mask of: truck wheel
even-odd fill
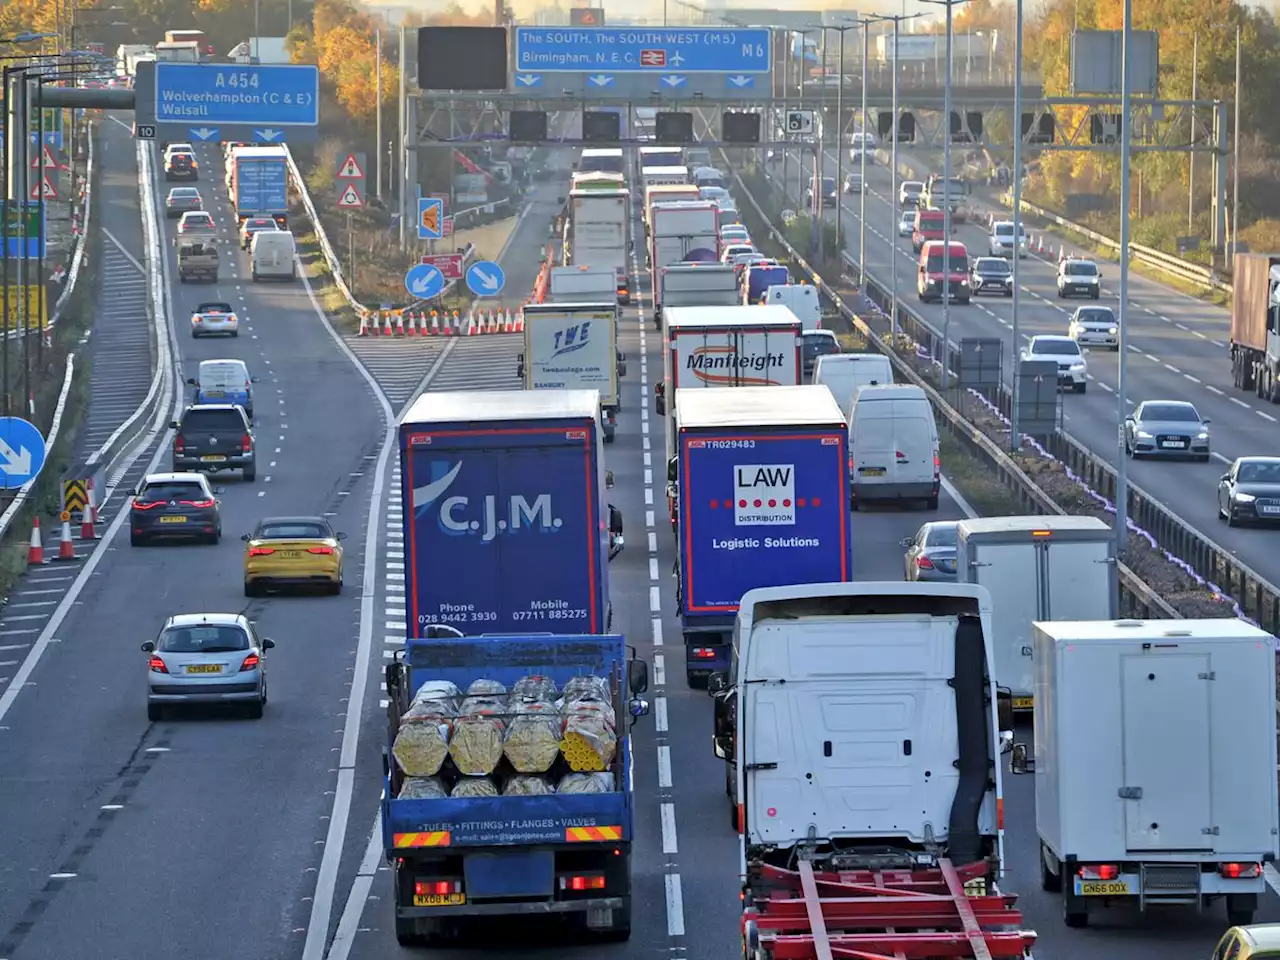
[[[416,920],[395,918],[395,935],[399,945],[405,947],[415,947],[424,943],[426,939],[419,935]]]
[[[1087,905],[1076,896],[1072,890],[1063,888],[1063,916],[1065,925],[1070,928],[1080,929],[1088,927],[1088,918]]]
[[[1248,926],[1254,922],[1254,916],[1257,904],[1257,897],[1253,893],[1243,895],[1227,895],[1226,900],[1226,909],[1229,926]]]
[[[1040,884],[1043,891],[1054,893],[1060,892],[1062,888],[1062,879],[1061,874],[1056,874],[1048,867],[1046,850],[1041,842],[1039,863],[1040,867]]]
[[[610,929],[598,932],[597,938],[605,942],[625,942],[629,940],[631,935],[632,919],[631,897],[623,897],[623,906],[613,912],[613,925]]]
[[[939,496],[936,494],[926,499],[925,504],[925,510],[934,511],[939,508]]]
[[[705,671],[700,671],[687,668],[686,673],[687,684],[690,689],[702,690],[706,688],[709,677],[709,673]]]
[[[737,806],[731,803],[729,804],[729,816],[731,829],[734,833],[738,833],[740,830],[738,812]]]

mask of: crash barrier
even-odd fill
[[[452,311],[393,309],[373,311],[362,317],[358,335],[364,337],[402,338],[420,336],[439,337],[472,336],[523,332],[523,312],[518,310],[499,309]]]
[[[986,462],[1001,484],[1013,494],[1019,508],[1028,513],[1066,515],[1065,511],[1020,469],[1010,456],[976,426],[968,421],[927,381],[922,378],[899,354],[897,346],[885,343],[843,298],[788,242],[778,231],[735,170],[734,179],[761,221],[766,224],[772,239],[786,250],[792,266],[805,274],[824,296],[830,299],[871,348],[887,356],[902,380],[922,388],[939,416],[940,425],[967,448],[970,453]],[[1124,564],[1117,561],[1121,600],[1120,615],[1143,618],[1180,618],[1180,614]],[[899,304],[900,329],[916,344],[918,356],[935,356],[930,343],[912,334],[914,328],[923,333],[930,329],[925,321]],[[882,298],[883,290],[877,287]]]

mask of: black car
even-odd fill
[[[193,156],[183,153],[174,153],[165,163],[165,181],[186,180],[194,181],[198,179],[198,168]]]
[[[1280,457],[1242,457],[1236,459],[1228,472],[1221,477],[1218,489],[1218,515],[1231,526],[1246,522],[1280,522]]]
[[[824,177],[819,181],[811,179],[805,194],[805,207],[811,211],[814,207],[814,197],[815,187],[820,188],[823,209],[836,209],[839,200],[836,179],[829,177]]]
[[[147,475],[134,491],[130,507],[130,541],[132,546],[143,546],[161,539],[191,538],[212,544],[219,543],[222,530],[219,504],[205,476],[199,473],[174,473]]]
[[[226,470],[241,470],[244,481],[251,482],[256,478],[255,443],[249,421],[243,407],[230,404],[201,404],[187,407],[181,420],[172,421],[170,427],[176,431],[173,443],[173,468],[175,472],[187,470],[211,473]]]
[[[1013,297],[1013,289],[1012,270],[1010,264],[1003,257],[980,257],[975,259],[970,275],[970,286],[974,295],[991,294]]]
[[[803,373],[806,378],[811,375],[816,365],[817,359],[822,356],[841,353],[841,348],[834,334],[828,330],[804,330],[802,334],[802,359]]]

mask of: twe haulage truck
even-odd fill
[[[612,288],[619,304],[631,303],[629,220],[631,215],[630,191],[624,189],[575,189],[569,194],[569,215],[566,227],[566,263],[575,266],[585,266],[613,272]]]
[[[656,304],[653,323],[658,330],[662,329],[663,308],[714,306],[733,306],[739,303],[738,283],[734,267],[728,264],[705,262],[678,263],[662,268],[655,276]]]
[[[524,330],[524,352],[520,355],[519,372],[527,389],[538,390],[552,389],[587,390],[597,391],[600,399],[600,416],[604,442],[612,442],[615,438],[620,389],[619,378],[626,370],[620,363],[616,340],[618,307],[614,300],[602,303],[557,303],[529,304],[523,308]]]
[[[843,582],[852,578],[848,511],[847,430],[843,416],[826,389],[817,385],[713,390],[681,390],[676,419],[676,455],[668,463],[668,498],[677,504],[677,604],[685,646],[687,683],[699,687],[713,671],[728,669],[734,620],[742,594],[756,587],[815,582]]]
[[[1003,815],[1001,752],[1011,735],[999,731],[990,646],[992,599],[980,585],[908,582],[859,582],[765,587],[743,595],[737,616],[733,672],[712,675],[714,752],[725,761],[733,825],[739,836],[743,960],[829,960],[833,957],[994,958],[1030,958],[1036,935],[1023,929],[1015,897],[1001,890]]]
[[[1113,903],[1141,908],[1179,905],[1197,913],[1214,900],[1224,900],[1228,925],[1249,925],[1267,884],[1264,870],[1280,853],[1280,816],[1277,793],[1276,638],[1240,619],[1052,621],[1035,623],[1034,753],[1015,743],[1010,763],[1013,773],[1033,772],[1041,888],[1062,894],[1063,921],[1070,927],[1086,927],[1090,915]]]
[[[429,636],[409,638],[385,669],[388,709],[381,822],[384,854],[391,868],[395,934],[402,946],[420,945],[498,923],[507,929],[538,919],[551,919],[601,940],[628,940],[632,923],[632,866],[635,808],[629,723],[649,710],[639,695],[647,688],[647,664],[630,657],[622,636],[533,634],[459,637],[446,628],[432,628]],[[590,752],[581,751],[574,728],[601,732]],[[459,745],[467,729],[490,732],[489,748],[476,736]],[[563,742],[555,740],[562,722],[566,731]]]
[[[622,547],[622,515],[603,500],[612,478],[604,468],[599,395],[595,390],[541,390],[426,392],[401,416],[399,427],[409,635],[439,623],[469,634],[542,631],[594,634],[609,630],[608,560]]]
[[[1112,528],[1096,517],[1040,515],[965,519],[957,527],[956,581],[983,585],[994,599],[993,634],[989,639],[997,684],[1010,692],[1013,710],[1030,711],[1034,701],[1034,622],[1052,620],[1108,620],[1117,615],[1118,579]]]

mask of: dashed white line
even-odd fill
[[[660,805],[660,815],[663,853],[669,855],[678,853],[677,832],[675,814],[675,805],[669,802],[665,802]]]

